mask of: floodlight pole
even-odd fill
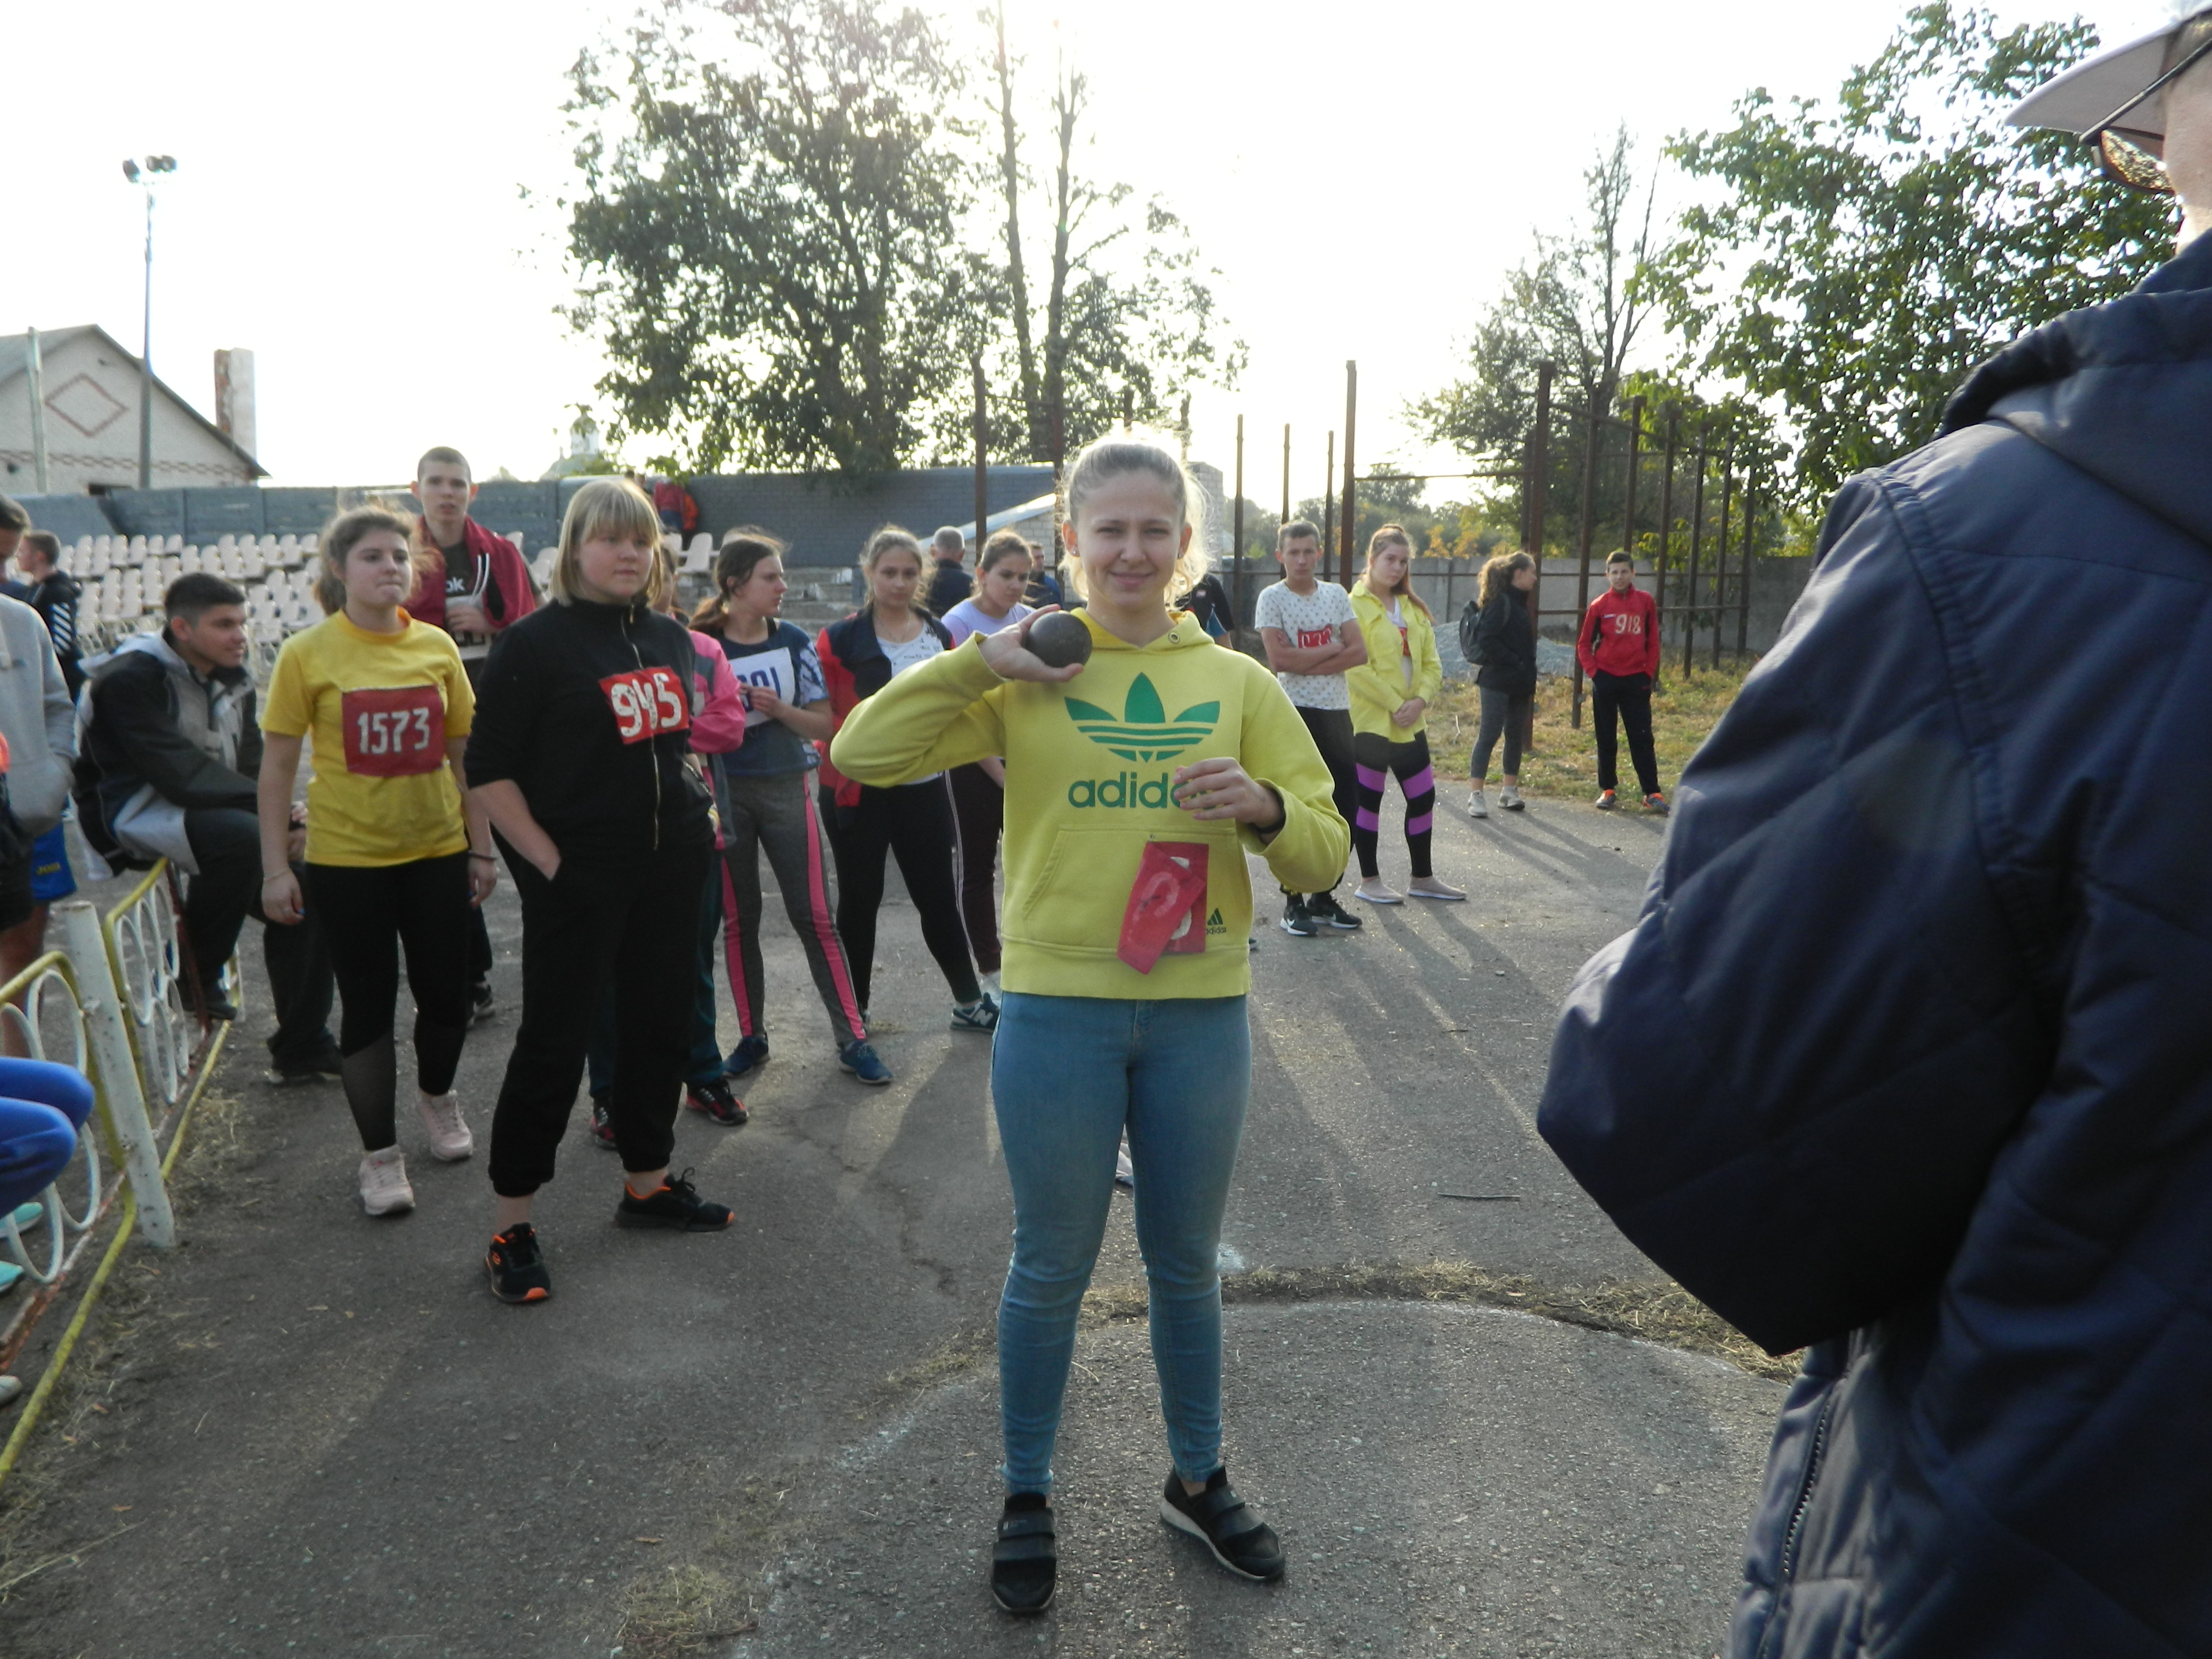
[[[155,199],[149,171],[144,182],[145,220],[143,301],[142,341],[141,401],[137,487],[141,491],[150,489],[151,453],[152,377],[150,361],[150,297],[153,257],[153,217]]]
[[[1346,361],[1346,429],[1343,458],[1340,557],[1345,586],[1349,589],[1356,531],[1356,499],[1354,453],[1358,392],[1356,361]]]

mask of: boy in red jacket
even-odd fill
[[[1577,655],[1592,683],[1599,778],[1601,792],[1595,804],[1601,811],[1617,807],[1617,714],[1626,726],[1632,760],[1647,810],[1664,815],[1669,805],[1659,788],[1651,730],[1650,695],[1659,663],[1660,646],[1655,601],[1635,586],[1634,560],[1626,552],[1617,552],[1607,561],[1607,589],[1590,604],[1577,639]]]

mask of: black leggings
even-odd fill
[[[510,848],[504,848],[522,905],[522,1012],[493,1119],[489,1172],[495,1192],[504,1197],[528,1196],[550,1179],[585,1070],[588,1042],[603,996],[612,987],[622,1058],[607,1115],[625,1171],[641,1173],[666,1166],[693,1035],[702,894],[713,849],[703,842],[609,859],[564,856],[551,883]]]
[[[975,969],[983,973],[997,973],[1001,966],[1001,946],[998,931],[994,876],[1003,824],[1004,788],[976,763],[953,768],[947,775],[952,793],[957,834],[957,862],[958,901]]]
[[[890,788],[864,787],[857,806],[840,807],[826,787],[822,799],[838,878],[837,932],[843,943],[857,1000],[864,1010],[869,1006],[878,914],[884,895],[886,852],[896,855],[906,888],[919,913],[924,939],[958,1004],[972,1002],[981,994],[958,904],[953,867],[955,834],[948,785],[942,777]]]
[[[1353,734],[1349,710],[1314,708],[1294,704],[1332,778],[1332,802],[1349,829],[1357,822],[1359,793],[1353,748]],[[1286,895],[1295,890],[1283,888]]]
[[[1380,816],[1388,775],[1396,775],[1405,799],[1405,830],[1413,878],[1430,877],[1435,781],[1425,733],[1416,733],[1409,742],[1393,743],[1380,734],[1359,733],[1352,738],[1359,801],[1351,837],[1364,879],[1376,878]]]
[[[305,866],[304,899],[325,933],[343,1006],[339,1044],[349,1100],[366,1150],[375,1152],[395,1143],[394,1069],[391,1053],[396,1024],[399,952],[404,949],[408,982],[416,1006],[413,1036],[419,1085],[423,1094],[441,1095],[451,1089],[471,1018],[467,952],[470,915],[466,853],[384,866]],[[380,1049],[368,1063],[356,1064],[356,1057]]]

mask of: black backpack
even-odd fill
[[[1478,650],[1479,624],[1481,612],[1479,602],[1471,599],[1464,605],[1457,625],[1459,642],[1462,657],[1471,665],[1480,665],[1482,660]]]

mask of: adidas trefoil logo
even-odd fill
[[[1210,733],[1220,717],[1219,701],[1200,703],[1181,712],[1170,722],[1158,692],[1147,676],[1139,672],[1130,685],[1121,717],[1071,696],[1064,701],[1072,720],[1088,736],[1121,757],[1138,763],[1164,761],[1194,746]]]

